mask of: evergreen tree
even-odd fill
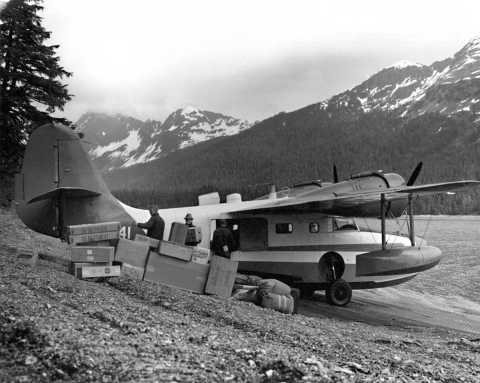
[[[71,100],[72,95],[68,93],[67,88],[57,79],[73,75],[59,66],[59,57],[55,56],[56,45],[47,46],[43,43],[50,37],[50,33],[45,30],[41,24],[42,18],[37,14],[44,8],[40,5],[44,0],[10,0],[0,13],[0,173],[13,175],[18,170],[23,154],[26,139],[33,130],[46,123],[52,122],[71,123],[63,118],[54,118],[49,115],[58,109],[62,111],[65,103]]]

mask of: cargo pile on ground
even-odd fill
[[[263,307],[289,314],[295,313],[300,291],[274,279],[263,280],[255,276],[245,276],[237,274],[238,262],[216,256],[209,249],[185,245],[186,241],[198,243],[201,239],[200,228],[190,228],[184,224],[176,222],[172,223],[168,241],[153,239],[143,235],[136,234],[133,240],[121,238],[121,222],[102,222],[98,223],[67,226],[68,253],[71,261],[69,269],[70,274],[80,279],[127,276],[142,281],[153,282],[195,293],[214,295],[224,298],[230,298],[235,291],[234,299],[251,302]],[[31,261],[25,262],[25,259],[37,257],[36,251],[31,249],[17,249],[17,257],[22,256],[22,262],[31,265]]]
[[[72,259],[67,255],[67,245],[28,230],[13,214],[0,210],[0,381],[17,382],[123,382],[381,382],[474,382],[480,380],[480,339],[463,334],[439,330],[398,329],[298,315],[287,315],[246,302],[193,293],[155,283],[124,276],[81,280],[68,273]],[[28,245],[38,251],[38,260],[34,268],[22,264],[15,266],[16,249]]]
[[[187,238],[188,230],[194,232],[195,228],[189,229],[187,225],[180,223],[173,223],[168,241],[152,239],[143,235],[136,234],[133,240],[122,238],[120,234],[121,230],[121,222],[101,222],[101,223],[67,226],[67,241],[69,245],[67,251],[71,261],[69,269],[72,275],[81,279],[89,279],[101,277],[114,277],[127,276],[142,281],[153,282],[199,294],[212,294],[225,298],[231,297],[238,266],[238,262],[211,255],[209,249],[185,245]],[[31,254],[31,250],[17,250],[17,254],[26,253],[21,256],[25,258]]]

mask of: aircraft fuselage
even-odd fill
[[[160,210],[159,213],[166,222],[165,238],[167,240],[172,222],[184,223],[184,218],[187,213],[193,214],[195,226],[201,227],[203,241],[197,245],[207,249],[219,219],[226,219],[229,227],[233,232],[239,248],[232,253],[232,260],[239,261],[239,271],[246,274],[279,279],[294,285],[310,285],[320,290],[325,288],[331,283],[332,275],[331,259],[334,259],[336,271],[335,279],[341,278],[350,283],[353,289],[375,288],[395,285],[413,278],[420,272],[436,266],[442,257],[440,250],[427,245],[424,239],[421,248],[412,245],[408,237],[390,234],[386,236],[386,248],[382,250],[382,233],[370,231],[363,231],[350,225],[355,222],[351,219],[315,213],[311,214],[248,214],[228,213],[238,209],[238,204],[254,205],[256,201],[240,202]],[[148,211],[136,209],[123,205],[127,212],[138,222],[146,222],[149,218]],[[133,239],[134,232],[127,222],[121,232],[127,238]],[[341,228],[347,222],[346,230]]]

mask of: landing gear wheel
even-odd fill
[[[351,287],[348,282],[342,279],[337,279],[328,286],[325,292],[326,298],[328,303],[332,305],[337,306],[343,307],[347,305],[351,299],[352,295],[352,291]]]

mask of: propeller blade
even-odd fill
[[[338,183],[338,177],[336,165],[334,163],[334,170],[333,168],[334,174],[334,183]]]
[[[413,186],[413,185],[417,178],[420,172],[423,165],[423,164],[421,161],[416,167],[406,185],[409,186]]]

